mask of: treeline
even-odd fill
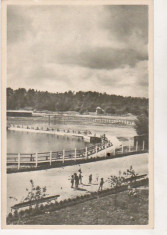
[[[7,109],[24,109],[31,108],[40,111],[44,110],[53,111],[76,111],[81,113],[90,112],[95,112],[97,107],[100,106],[106,113],[113,114],[122,114],[131,113],[135,115],[139,115],[142,113],[148,113],[148,99],[144,98],[134,97],[126,97],[114,95],[109,95],[105,93],[93,92],[92,91],[84,92],[83,91],[75,92],[70,91],[62,93],[51,93],[47,92],[39,91],[32,89],[27,90],[23,88],[21,88],[14,90],[10,88],[7,88]]]

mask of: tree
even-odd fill
[[[136,115],[147,112],[148,110],[148,99],[144,98],[134,97],[126,97],[114,95],[109,95],[105,93],[102,93],[90,91],[85,92],[81,91],[77,92],[70,91],[62,93],[54,93],[39,91],[32,89],[27,90],[23,88],[20,88],[16,90],[10,89],[12,88],[7,88],[7,109],[26,109],[26,107],[30,107],[37,110],[62,111],[81,111],[95,112],[97,105],[104,109],[107,113],[114,114],[126,114],[127,112]]]
[[[135,129],[138,135],[148,135],[149,130],[148,125],[149,124],[148,121],[148,116],[145,112],[145,114],[143,114],[139,116],[137,116],[137,120],[135,122]]]
[[[7,88],[7,109],[11,109],[15,108],[15,105],[13,100],[13,96],[14,92],[13,89],[9,88]]]

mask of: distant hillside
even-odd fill
[[[16,90],[10,89],[12,88],[7,88],[7,109],[25,109],[30,106],[33,109],[39,110],[60,111],[76,111],[81,113],[88,112],[94,112],[99,105],[106,113],[113,114],[122,114],[131,113],[135,115],[139,115],[142,113],[148,113],[148,99],[144,98],[134,97],[126,97],[114,95],[109,95],[105,93],[94,92],[90,91],[88,92],[84,92],[80,91],[75,93],[75,92],[70,91],[62,93],[53,93],[38,91],[31,89],[27,90],[23,88],[20,88]]]

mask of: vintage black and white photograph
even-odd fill
[[[149,197],[153,197],[150,187],[153,171],[151,166],[153,159],[152,146],[150,139],[154,137],[150,135],[152,115],[150,111],[150,101],[153,97],[150,88],[152,81],[149,64],[152,59],[149,47],[151,43],[150,32],[150,1],[144,4],[115,4],[98,2],[88,1],[83,4],[69,4],[67,0],[65,4],[22,4],[6,4],[6,81],[5,85],[6,95],[6,122],[5,126],[6,136],[6,154],[2,157],[5,162],[4,176],[6,180],[6,189],[4,202],[5,214],[5,222],[8,227],[29,225],[31,229],[37,225],[55,226],[59,225],[66,226],[98,225],[109,226],[152,226],[152,218],[153,208]]]

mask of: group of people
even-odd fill
[[[80,168],[78,172],[79,172],[78,176],[77,173],[74,173],[71,177],[71,188],[73,188],[75,184],[75,189],[76,188],[78,188],[79,184],[82,184],[82,179],[83,175],[82,177],[82,172]]]
[[[80,170],[79,168],[78,173],[79,174],[75,173],[72,175],[71,176],[71,188],[78,188],[79,184],[82,184],[82,177],[83,179],[81,168]],[[102,190],[103,188],[104,183],[104,179],[102,177],[100,180],[99,189],[97,190]],[[91,173],[89,176],[89,184],[92,184],[92,180],[93,178]],[[98,183],[98,176],[96,179]]]

